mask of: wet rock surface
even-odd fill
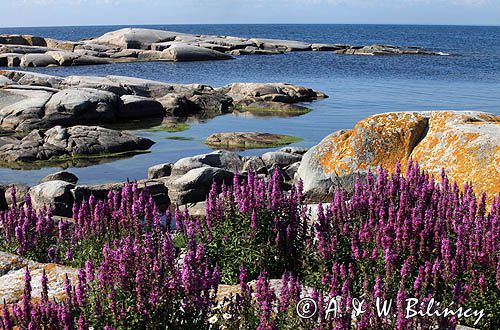
[[[64,128],[60,126],[56,126],[44,132],[37,130],[33,131],[16,144],[8,144],[0,147],[0,161],[7,162],[27,162],[55,160],[74,157],[86,157],[90,156],[103,157],[118,153],[136,152],[146,150],[155,143],[148,139],[135,136],[131,134],[95,126],[75,126],[68,128]]]

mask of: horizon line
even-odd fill
[[[429,23],[425,24],[413,23],[292,23],[288,22],[262,23],[233,23],[227,22],[229,23],[145,23],[123,24],[93,24],[71,25],[50,25],[28,26],[0,26],[0,29],[30,28],[47,28],[70,27],[102,27],[100,26],[111,27],[116,26],[121,27],[158,26],[181,25],[247,25],[369,25],[382,25],[389,26],[393,25],[400,26],[447,26],[454,27],[452,26],[469,27],[500,27],[500,24],[496,25],[490,24],[449,24]]]

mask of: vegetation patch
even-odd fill
[[[154,132],[163,132],[161,131],[174,133],[177,132],[181,132],[189,129],[190,128],[189,124],[183,123],[166,123],[168,124],[163,124],[152,128],[147,131]]]
[[[190,137],[176,136],[168,136],[170,137],[166,137],[166,139],[174,140],[185,141],[193,140],[195,138]]]

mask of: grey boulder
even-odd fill
[[[186,45],[179,44],[175,44],[164,50],[162,54],[162,59],[173,61],[193,61],[216,60],[225,60],[234,58],[231,55],[220,52],[214,50],[196,46],[185,44]]]
[[[207,195],[211,188],[213,182],[220,184],[224,183],[228,185],[233,181],[234,173],[221,168],[211,167],[202,167],[200,168],[196,168],[189,171],[185,174],[172,180],[168,183],[166,183],[169,189],[170,198],[178,205],[200,202],[205,200]]]
[[[152,166],[148,168],[148,179],[156,179],[158,178],[170,176],[172,171],[172,163],[163,163],[165,164],[160,164]]]
[[[52,181],[64,181],[70,183],[75,184],[78,182],[78,178],[75,174],[65,171],[58,171],[60,172],[53,173],[48,175],[41,179],[40,183],[42,183]]]
[[[118,119],[130,119],[152,117],[165,116],[165,111],[161,103],[151,98],[144,97],[133,95],[122,95],[121,98],[121,103],[118,112]]]
[[[193,169],[203,167],[211,167],[222,168],[234,172],[239,172],[243,166],[243,162],[241,158],[238,154],[232,152],[219,150],[211,153],[199,155],[183,158],[174,163],[172,167],[172,174],[177,175],[186,173]]]
[[[262,154],[262,159],[268,168],[273,168],[276,166],[283,168],[297,162],[301,161],[302,157],[301,155],[292,154],[280,151],[274,151],[270,152]]]
[[[25,54],[21,59],[20,66],[25,67],[44,67],[52,65],[56,67],[60,63],[51,56],[47,54]]]
[[[72,205],[73,203],[73,196],[70,190],[74,188],[74,184],[59,180],[42,183],[31,188],[29,192],[34,210],[41,210],[44,206],[52,210],[54,215],[71,216]]]
[[[115,120],[118,107],[120,102],[118,96],[110,92],[87,88],[68,88],[54,94],[45,106],[45,113],[44,120],[49,126],[58,125],[72,125],[82,123],[96,123],[111,122]]]

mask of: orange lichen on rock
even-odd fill
[[[404,169],[410,158],[419,163],[422,169],[439,179],[441,171],[445,169],[449,178],[460,186],[471,183],[477,193],[486,193],[491,197],[500,193],[500,116],[481,112],[465,111],[423,111],[421,112],[410,112],[388,113],[370,116],[357,123],[353,129],[338,131],[328,136],[304,155],[298,173],[304,184],[304,192],[318,201],[330,194],[335,186],[348,187],[354,183],[353,175],[375,169],[381,166],[391,172],[399,160]]]
[[[429,128],[425,137],[416,147],[411,154],[411,158],[419,163],[422,169],[428,171],[436,177],[444,167],[451,181],[456,181],[459,187],[471,182],[477,193],[487,192],[490,196],[500,193],[500,117],[484,113],[458,112],[431,112],[429,122]]]
[[[424,115],[417,113],[388,113],[371,116],[357,123],[353,129],[334,133],[321,142],[323,146],[317,149],[319,161],[322,165],[325,173],[331,173],[339,176],[354,172],[365,171],[381,166],[393,170],[398,161],[405,165],[414,147],[424,135],[428,120]]]
[[[11,304],[17,302],[21,299],[24,289],[24,281],[25,267],[28,266],[32,280],[31,282],[32,290],[32,297],[34,301],[38,300],[41,296],[41,279],[44,269],[48,279],[49,299],[63,299],[65,294],[64,285],[66,274],[68,275],[72,283],[76,283],[77,277],[77,270],[72,268],[56,264],[47,264],[30,261],[15,255],[0,251],[0,297],[5,300],[7,304]]]

